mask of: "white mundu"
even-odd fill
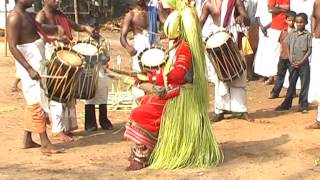
[[[279,60],[280,52],[280,46],[279,39],[281,32],[281,31],[270,28],[267,31],[267,36],[264,35],[260,28],[259,29],[259,41],[257,50],[255,58],[254,71],[257,74],[262,76],[267,77],[273,76],[277,74],[277,65]],[[265,26],[272,22],[272,17],[271,13],[268,12],[268,1],[266,0],[259,0],[257,6],[256,18],[257,17],[259,17],[261,23],[264,27]]]

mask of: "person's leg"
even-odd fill
[[[23,147],[24,149],[31,148],[41,147],[42,146],[38,144],[33,141],[32,138],[31,132],[25,130],[24,133],[23,143]]]
[[[76,100],[74,99],[72,100],[66,104],[66,112],[67,114],[64,123],[65,129],[64,133],[71,137],[72,137],[72,133],[70,133],[78,128],[76,112]]]
[[[299,111],[303,112],[307,112],[308,108],[308,95],[310,79],[310,70],[309,63],[307,63],[305,64],[299,68],[299,72],[301,83],[301,88],[299,98]]]
[[[285,59],[280,59],[278,63],[278,70],[276,80],[273,88],[270,94],[270,97],[271,99],[279,97],[279,95],[283,86],[283,85],[285,78],[285,77],[288,67],[290,64],[289,60]]]
[[[30,132],[36,133],[40,135],[41,147],[42,147],[41,151],[44,153],[58,153],[63,151],[63,148],[59,148],[53,145],[50,141],[47,135],[46,128],[46,123],[48,119],[48,117],[46,113],[42,108],[39,102],[35,104],[29,105],[28,104],[28,108],[31,113],[33,119],[26,121],[26,125],[25,129],[26,133],[25,136],[26,142],[28,141],[32,141],[31,134]]]
[[[95,111],[95,105],[93,104],[86,104],[85,107],[85,130],[88,131],[93,131],[97,130],[96,116]]]
[[[66,109],[65,104],[55,101],[51,100],[50,103],[50,114],[52,122],[52,133],[58,136],[60,140],[67,142],[73,141],[72,137],[68,136],[64,131],[65,131],[65,121],[67,117],[66,116]]]
[[[299,75],[299,71],[295,69],[291,69],[290,72],[289,83],[289,87],[287,91],[285,99],[280,106],[279,106],[274,110],[286,110],[290,109],[292,105],[292,101],[296,90],[296,85]]]
[[[318,104],[317,115],[316,121],[310,125],[307,126],[306,129],[320,129],[320,104]]]
[[[112,130],[113,128],[113,126],[110,120],[108,119],[107,114],[107,105],[105,104],[100,104],[99,107],[99,122],[102,129],[108,130]]]
[[[253,66],[254,58],[254,54],[250,54],[252,55],[246,55],[245,57],[247,64],[247,80],[249,81],[253,80],[254,75]]]
[[[52,144],[47,135],[46,131],[44,132],[43,132],[39,134],[41,143],[41,149],[42,147],[41,151],[44,153],[48,153],[50,154],[53,153],[60,153],[64,151],[64,149],[62,148],[57,147]]]
[[[11,92],[15,92],[19,91],[18,85],[21,79],[16,77],[13,83],[11,88]]]

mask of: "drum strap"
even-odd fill
[[[228,26],[231,18],[232,17],[232,13],[235,5],[236,0],[230,0],[228,1],[227,10],[224,18],[223,25],[224,28]]]

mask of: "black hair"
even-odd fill
[[[295,18],[297,14],[296,13],[295,11],[288,11],[286,15],[286,18],[291,17]]]
[[[306,13],[300,13],[296,15],[296,19],[298,17],[300,17],[304,20],[305,24],[308,24],[308,17]]]

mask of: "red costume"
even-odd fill
[[[155,95],[146,95],[140,98],[140,106],[132,110],[130,118],[131,120],[126,126],[126,130],[124,136],[139,145],[143,145],[147,148],[142,149],[149,151],[153,149],[157,141],[157,138],[160,127],[160,124],[164,108],[167,100],[174,97],[179,95],[178,87],[186,83],[185,79],[188,72],[192,70],[192,55],[189,47],[186,42],[182,41],[177,48],[176,54],[176,58],[172,69],[167,76],[168,85],[172,87],[174,91],[169,91],[166,96],[161,98]],[[150,83],[163,86],[164,82],[162,76],[155,75],[156,78],[148,78],[151,79]]]

